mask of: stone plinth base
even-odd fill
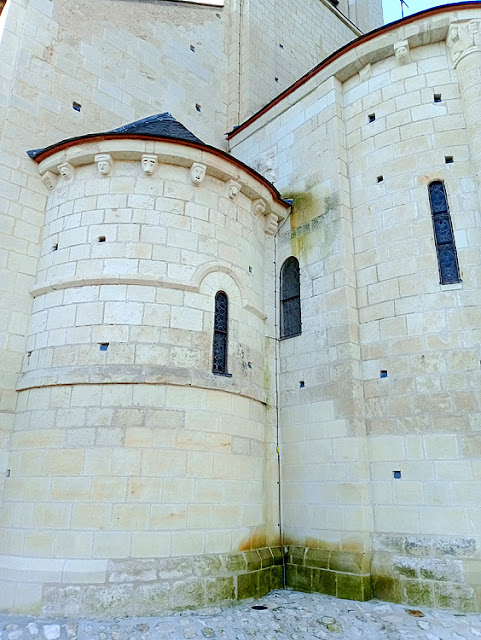
[[[119,616],[142,616],[157,615],[185,609],[193,609],[229,601],[262,596],[273,590],[283,588],[283,556],[280,546],[236,553],[212,555],[146,559],[109,560],[102,583],[89,581],[89,576],[79,574],[76,583],[38,583],[0,582],[0,606],[3,611],[39,614],[55,617],[71,616],[105,618]]]
[[[371,599],[371,577],[369,572],[370,554],[342,552],[304,547],[290,546],[286,559],[286,586],[291,589],[308,592],[318,592],[346,599],[362,601]]]

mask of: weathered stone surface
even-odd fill
[[[250,571],[256,571],[262,568],[262,561],[259,553],[256,549],[251,551],[244,552],[246,562],[247,570]]]
[[[436,583],[434,586],[434,600],[435,606],[451,610],[467,612],[474,611],[476,607],[473,589],[464,585]]]
[[[192,581],[178,582],[174,583],[171,598],[172,607],[176,610],[198,608],[205,603],[204,583],[200,580],[190,580]]]
[[[193,574],[197,576],[212,576],[217,574],[221,572],[222,568],[222,563],[220,557],[215,555],[205,555],[203,556],[197,556],[192,558],[192,564]]]
[[[305,565],[309,567],[318,568],[329,568],[329,563],[330,553],[328,550],[322,549],[308,548],[305,557]]]
[[[108,587],[92,586],[87,588],[82,600],[82,610],[89,615],[102,617],[124,615],[132,611],[132,605],[134,589],[132,585],[117,585]]]
[[[245,571],[247,567],[246,560],[244,554],[239,553],[237,554],[228,554],[222,557],[222,562],[225,568],[226,572],[230,573],[234,573],[240,571]]]
[[[156,562],[152,560],[146,560],[139,559],[133,560],[111,562],[109,568],[108,581],[114,583],[148,582],[155,581],[157,577],[157,571]]]
[[[454,582],[463,582],[463,567],[460,561],[436,559],[423,559],[419,564],[420,574],[422,578],[436,580]]]
[[[222,578],[217,578],[207,579],[206,586],[206,600],[207,604],[211,604],[227,600],[232,600],[235,596],[235,589],[234,580],[232,577],[226,578]]]
[[[237,598],[240,600],[248,598],[257,597],[259,592],[259,579],[258,572],[251,573],[241,574],[237,576]]]
[[[418,606],[434,606],[434,596],[432,583],[413,580],[407,580],[402,583],[403,594],[403,598],[406,603]]]
[[[393,569],[402,575],[413,578],[418,575],[418,567],[419,563],[417,559],[413,558],[407,557],[394,556],[392,561],[393,563]]]
[[[133,598],[133,610],[141,611],[145,612],[145,615],[156,615],[168,611],[170,608],[170,593],[171,591],[170,584],[166,583],[150,585],[140,585],[135,590]]]

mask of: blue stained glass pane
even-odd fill
[[[447,201],[444,187],[443,183],[439,182],[434,182],[429,186],[430,193],[432,213],[434,215],[438,213],[446,213],[448,210]]]
[[[459,276],[457,263],[455,249],[453,245],[446,245],[438,248],[439,261],[441,274],[441,283],[445,284],[457,282],[459,281]]]
[[[227,375],[227,364],[228,310],[228,300],[227,295],[223,292],[217,292],[215,299],[214,332],[213,341],[213,373]]]
[[[453,239],[450,221],[447,216],[438,216],[434,218],[434,226],[436,238],[438,244],[452,243]]]
[[[301,334],[301,315],[300,292],[300,276],[298,260],[292,256],[286,260],[281,269],[281,337],[286,338],[295,336]]]
[[[429,185],[429,192],[433,222],[435,242],[438,256],[438,261],[441,284],[447,284],[460,282],[460,278],[451,220],[444,183],[440,181],[436,181]]]

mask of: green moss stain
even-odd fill
[[[339,196],[330,192],[328,184],[321,184],[302,192],[294,192],[283,194],[284,198],[293,200],[290,218],[290,233],[291,255],[308,261],[317,259],[329,252],[326,243],[330,245],[326,233],[326,228],[322,219],[327,213],[336,209],[339,205]]]

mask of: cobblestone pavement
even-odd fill
[[[286,591],[276,591],[259,600],[247,600],[226,609],[212,608],[153,618],[126,618],[103,621],[82,619],[55,619],[0,614],[0,640],[174,640],[211,638],[217,640],[249,640],[253,639],[274,640],[358,640],[448,640],[477,639],[481,637],[481,615],[463,615],[422,608],[420,612],[404,606],[374,600],[362,603],[335,599],[328,596]]]

